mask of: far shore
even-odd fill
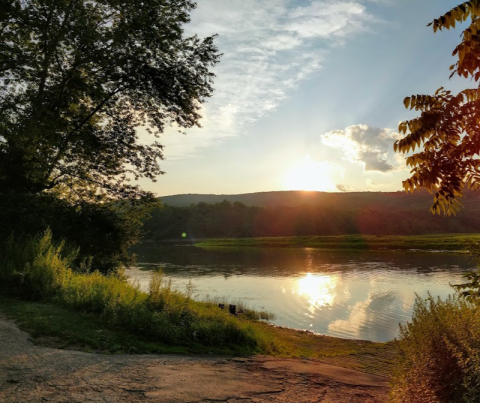
[[[480,234],[439,234],[417,235],[333,235],[278,237],[238,238],[224,238],[198,239],[190,237],[175,239],[163,239],[155,241],[149,240],[142,243],[146,245],[155,245],[159,244],[172,245],[192,245],[203,248],[237,248],[241,247],[256,248],[312,248],[326,250],[389,251],[415,251],[468,253],[480,244]]]

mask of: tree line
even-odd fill
[[[248,206],[240,202],[225,201],[212,204],[202,202],[185,207],[178,207],[167,205],[155,208],[148,219],[144,220],[144,240],[179,239],[183,236],[191,239],[225,237],[260,237],[326,235],[357,234],[380,235],[410,235],[436,233],[460,233],[480,231],[480,215],[463,211],[453,217],[434,216],[424,210],[401,209],[391,210],[376,208],[339,209],[332,207],[323,207],[312,204],[304,204],[296,206],[278,206],[270,207]]]

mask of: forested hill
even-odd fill
[[[369,208],[385,210],[428,210],[433,202],[433,196],[424,189],[413,194],[404,192],[352,192],[334,193],[310,191],[279,191],[226,195],[204,194],[185,194],[160,197],[164,204],[177,207],[185,207],[202,202],[210,204],[219,203],[225,200],[232,202],[239,202],[248,206],[269,207],[275,207],[279,206],[290,207],[308,204],[318,207],[332,207],[344,210],[352,210],[360,208]],[[465,212],[480,211],[480,192],[466,191],[462,200]]]
[[[146,239],[166,239],[179,238],[184,232],[190,238],[234,237],[287,236],[316,235],[362,234],[381,235],[385,234],[396,235],[446,233],[480,233],[480,192],[466,192],[462,202],[464,207],[456,216],[450,217],[432,215],[429,210],[434,198],[427,192],[419,192],[412,195],[404,192],[392,192],[388,193],[374,192],[338,193],[289,191],[291,192],[268,192],[237,195],[182,195],[163,197],[164,206],[154,211],[151,218],[145,222]]]

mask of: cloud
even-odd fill
[[[336,189],[341,192],[345,192],[347,191],[347,187],[344,185],[340,184],[336,184]]]
[[[354,125],[348,127],[344,130],[337,130],[329,132],[321,136],[321,141],[323,145],[342,150],[344,158],[352,162],[358,162],[364,164],[364,171],[376,171],[385,173],[391,171],[405,169],[404,159],[393,151],[393,142],[401,137],[399,133],[387,128],[376,128],[365,125]]]
[[[286,25],[287,30],[295,32],[301,37],[307,38],[314,37],[344,36],[352,32],[363,29],[364,20],[369,18],[365,6],[357,2],[326,2],[314,1],[308,6],[295,8],[290,15],[291,19]]]
[[[166,145],[165,154],[169,158],[193,156],[199,148],[206,147],[217,141],[245,133],[252,124],[277,107],[298,85],[320,69],[330,49],[350,36],[367,29],[374,20],[360,0],[347,1],[313,0],[305,6],[292,6],[293,0],[272,0],[260,2],[256,0],[202,0],[192,14],[192,21],[186,28],[186,35],[197,34],[201,37],[218,34],[216,42],[223,56],[215,71],[216,77],[214,86],[216,90],[213,96],[203,108],[202,129],[189,129],[187,137],[180,136],[173,130],[168,131],[162,141]]]

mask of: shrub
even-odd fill
[[[72,276],[71,266],[78,254],[77,250],[66,247],[64,242],[53,243],[51,230],[46,230],[44,234],[31,237],[22,236],[16,239],[12,234],[8,239],[0,256],[0,277],[3,283],[11,283],[21,285],[21,289],[31,298],[36,299],[47,298],[54,295],[57,291],[66,285]]]
[[[104,273],[115,271],[120,267],[131,264],[132,256],[129,250],[141,237],[141,218],[147,215],[151,207],[157,204],[157,201],[150,197],[135,201],[111,203],[90,203],[79,201],[73,202],[59,198],[51,194],[28,195],[4,192],[0,191],[0,241],[2,245],[12,233],[25,235],[30,238],[50,228],[57,239],[62,239],[79,248],[77,256],[77,265],[83,260],[93,256],[92,267]]]
[[[401,334],[397,344],[399,355],[392,379],[391,401],[406,403],[441,403],[474,402],[480,401],[480,311],[475,304],[457,296],[449,297],[446,301],[430,298],[423,300],[417,296],[412,322],[400,327]]]
[[[11,236],[0,254],[0,278],[3,284],[8,284],[31,298],[53,301],[77,311],[97,315],[110,325],[144,336],[153,341],[181,344],[198,343],[210,346],[240,345],[255,348],[257,344],[256,339],[249,323],[232,317],[214,305],[191,300],[190,295],[173,290],[170,284],[164,282],[162,274],[158,272],[153,272],[149,293],[141,291],[138,286],[127,283],[124,279],[113,273],[105,275],[97,271],[90,272],[87,266],[79,270],[72,270],[77,254],[76,250],[67,248],[64,242],[56,243],[52,240],[52,232],[48,230],[41,236],[15,238]]]

